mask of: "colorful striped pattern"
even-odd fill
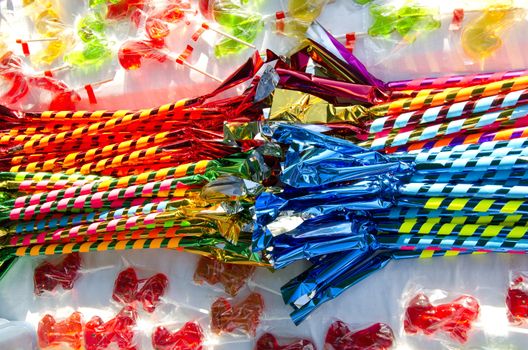
[[[405,111],[412,111],[430,107],[434,107],[449,103],[453,103],[486,97],[494,95],[507,93],[512,91],[516,91],[528,88],[528,76],[520,76],[515,78],[493,82],[492,83],[459,88],[449,88],[442,92],[434,94],[426,94],[410,98],[405,98],[374,106],[370,108],[368,112],[372,116],[381,116],[401,113]]]
[[[516,107],[528,103],[528,90],[524,89],[506,94],[495,95],[475,100],[466,101],[415,111],[405,113],[396,115],[390,115],[374,119],[370,125],[370,134],[380,133],[385,130],[402,129],[413,126],[443,122],[464,117],[468,117],[498,110]]]
[[[113,112],[111,119],[99,122],[95,122],[85,126],[81,126],[73,130],[59,133],[41,136],[32,135],[32,140],[24,142],[23,144],[12,147],[9,151],[11,153],[21,150],[28,151],[46,147],[52,143],[61,143],[67,140],[80,138],[86,135],[99,133],[104,131],[113,130],[118,127],[123,127],[142,120],[147,120],[155,115],[165,115],[172,112],[177,109],[180,109],[189,105],[192,100],[182,100],[172,104],[163,105],[157,108],[142,110],[129,114],[129,111],[124,110]],[[51,118],[55,115],[62,113],[66,115],[70,113],[73,117],[74,112],[47,112],[43,112],[44,119]]]
[[[443,123],[436,124],[420,128],[410,128],[409,130],[405,128],[388,130],[370,135],[368,140],[360,144],[363,147],[370,148],[374,150],[383,149],[389,147],[399,147],[414,142],[440,138],[441,136],[461,133],[484,128],[492,128],[497,129],[515,125],[516,122],[525,123],[522,119],[528,115],[528,105],[522,105],[515,108],[503,110],[472,117],[459,119]]]
[[[422,78],[410,80],[394,81],[387,84],[388,88],[392,90],[417,90],[433,88],[463,87],[481,84],[485,84],[502,80],[514,78],[526,75],[528,75],[528,70],[516,70],[512,71],[487,73],[481,73],[465,75],[458,75],[429,78]]]

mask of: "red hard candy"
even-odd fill
[[[376,323],[364,329],[355,331],[351,331],[348,325],[341,321],[335,321],[329,328],[325,340],[325,349],[330,350],[386,350],[391,349],[394,343],[395,339],[392,329],[387,324],[381,323]]]
[[[168,24],[159,18],[149,17],[146,21],[145,25],[145,29],[149,38],[156,40],[160,40],[166,38],[170,34],[170,30]]]
[[[49,110],[54,111],[71,111],[76,110],[76,103],[80,101],[81,99],[78,93],[72,90],[56,93],[52,99],[49,106]]]
[[[254,335],[260,322],[260,318],[263,312],[264,306],[264,302],[262,296],[257,293],[251,293],[245,300],[234,306],[225,298],[219,298],[211,305],[211,327],[213,331],[218,334],[222,332],[230,333],[239,330],[251,335]]]
[[[114,284],[114,288],[113,292],[112,297],[115,301],[125,304],[131,303],[136,300],[136,295],[139,283],[135,270],[132,268],[128,268],[120,272]]]
[[[80,312],[75,312],[65,320],[57,322],[52,315],[47,314],[40,320],[37,331],[39,347],[43,349],[50,347],[57,348],[66,345],[73,350],[81,349],[82,345],[82,330],[83,326],[82,321],[82,316]]]
[[[436,306],[432,305],[426,295],[420,293],[413,298],[409,303],[405,313],[404,328],[407,333],[417,333],[421,331],[425,334],[432,334],[438,331],[443,331],[447,333],[454,339],[462,343],[466,342],[468,337],[467,333],[472,329],[472,323],[478,318],[480,306],[477,299],[471,296],[464,295],[454,300],[450,303],[441,304]]]
[[[181,329],[173,333],[172,333],[167,329],[163,327],[157,327],[152,335],[152,345],[155,350],[201,350],[204,337],[201,327],[196,322],[187,322]]]
[[[133,327],[136,323],[137,317],[137,313],[135,309],[129,306],[126,306],[112,319],[104,323],[101,318],[96,316],[86,323],[84,331],[85,349],[88,350],[101,350],[110,349],[114,344],[118,346],[119,349],[128,350],[136,350],[133,339],[134,335]]]
[[[61,285],[65,289],[71,289],[78,275],[78,270],[80,269],[81,261],[80,257],[78,253],[73,253],[66,256],[61,263],[56,266],[48,262],[44,262],[37,267],[34,272],[34,290],[35,294],[39,295],[46,291],[53,291],[57,285]]]
[[[310,340],[304,339],[300,339],[293,341],[288,344],[283,345],[279,345],[279,343],[274,335],[270,333],[264,333],[258,340],[255,347],[255,350],[315,350],[316,348],[314,344]]]
[[[163,274],[159,273],[146,280],[142,288],[137,292],[136,297],[137,300],[142,303],[144,310],[148,312],[153,312],[159,303],[160,299],[164,294],[168,285],[168,278]]]
[[[143,59],[157,60],[159,62],[163,62],[167,60],[167,55],[160,50],[160,42],[156,40],[147,41],[145,40],[129,40],[122,44],[118,52],[118,58],[122,67],[128,70],[137,69],[141,67]]]
[[[147,279],[139,280],[137,277],[136,271],[132,268],[128,268],[120,272],[120,273],[116,279],[112,296],[114,300],[123,304],[132,304],[139,301],[142,305],[144,310],[148,312],[153,312],[160,301],[168,286],[168,277],[160,273],[154,275]]]
[[[525,276],[519,275],[513,279],[508,290],[506,299],[506,303],[508,311],[508,317],[511,322],[517,324],[521,324],[528,319],[528,282]]]

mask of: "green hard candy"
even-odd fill
[[[107,43],[95,39],[85,44],[83,50],[71,52],[64,57],[64,61],[72,65],[80,68],[93,69],[98,69],[111,57],[112,53]]]
[[[369,29],[368,33],[372,36],[387,36],[394,32],[398,32],[405,40],[413,41],[418,34],[434,30],[440,28],[441,22],[434,17],[436,13],[434,9],[428,8],[421,6],[406,5],[398,9],[392,6],[384,5],[371,5],[370,10],[373,19],[373,23]]]
[[[263,28],[263,23],[259,17],[252,17],[254,18],[249,18],[240,23],[237,27],[232,28],[229,31],[232,35],[244,41],[249,43],[253,43],[259,33]],[[215,57],[223,57],[227,55],[235,54],[243,50],[247,49],[247,46],[236,41],[231,39],[224,39],[215,46]]]
[[[264,24],[260,16],[247,9],[245,5],[246,1],[219,0],[215,1],[213,10],[215,21],[219,24],[230,34],[248,43],[253,43],[257,36],[264,27]],[[215,56],[220,57],[237,53],[248,47],[231,39],[225,39],[215,46]]]
[[[77,25],[78,34],[83,42],[90,42],[98,36],[103,34],[106,26],[104,20],[100,14],[96,13],[91,13],[81,18],[81,19]]]

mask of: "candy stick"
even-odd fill
[[[460,87],[485,84],[502,80],[520,77],[521,76],[528,75],[528,70],[515,70],[511,71],[490,73],[482,73],[466,75],[457,75],[432,78],[422,78],[411,80],[394,81],[387,84],[390,90],[418,90],[426,88],[437,88]]]
[[[112,210],[108,210],[96,212],[75,214],[62,214],[64,213],[49,215],[32,221],[22,222],[18,222],[13,225],[9,226],[7,232],[17,234],[17,235],[31,233],[44,230],[54,230],[80,224],[89,224],[95,222],[114,219],[131,217],[137,214],[148,214],[156,212],[162,212],[166,211],[168,207],[176,204],[181,201],[173,200],[168,200],[155,203],[151,203]],[[188,202],[188,200],[183,201]]]
[[[153,164],[162,165],[169,165],[182,163],[186,160],[192,160],[197,157],[187,157],[179,150],[176,151],[166,150],[164,146],[156,146],[141,150],[135,151],[129,154],[119,155],[115,157],[102,159],[96,162],[85,163],[79,167],[68,168],[63,171],[69,173],[78,172],[82,174],[96,173],[100,173],[125,166],[132,166],[140,163],[143,165]],[[238,148],[223,150],[220,145],[212,155],[204,154],[198,154],[198,158],[209,158],[224,157],[236,152]]]
[[[385,149],[386,154],[387,153],[408,151],[410,152],[447,146],[451,146],[452,147],[460,145],[478,144],[486,142],[497,141],[504,141],[528,137],[528,127],[524,126],[519,127],[512,127],[497,131],[488,131],[463,135],[446,136],[439,140],[434,140],[418,142],[400,147],[394,147]]]
[[[411,177],[410,181],[415,182],[436,183],[441,182],[468,183],[475,183],[503,185],[507,186],[524,185],[528,184],[528,170],[498,170],[500,171],[484,172],[480,171],[472,172],[443,173],[433,174],[416,174]]]
[[[528,138],[521,138],[507,141],[498,141],[486,142],[481,144],[463,145],[452,147],[447,146],[428,150],[413,154],[407,154],[397,153],[390,156],[391,159],[416,161],[418,163],[423,163],[456,159],[460,159],[477,158],[483,156],[493,157],[513,155],[524,155],[528,154],[526,148],[528,145]]]
[[[382,132],[369,136],[369,140],[361,143],[361,146],[373,149],[381,149],[387,147],[394,147],[404,145],[411,142],[420,141],[436,138],[442,135],[447,135],[480,128],[496,129],[517,123],[522,124],[526,122],[522,119],[528,115],[528,106],[522,105],[515,108],[485,114],[478,116],[461,119],[429,126],[424,128],[407,130],[403,129],[390,130],[389,132]]]
[[[188,195],[196,189],[190,186],[184,185],[177,181],[169,180],[163,180],[165,181],[153,182],[143,185],[136,185],[123,188],[119,188],[109,191],[98,192],[93,194],[82,195],[74,198],[65,198],[58,200],[48,201],[43,204],[37,204],[26,206],[18,206],[15,199],[14,207],[9,211],[9,220],[18,220],[22,219],[27,220],[31,219],[37,213],[43,213],[50,214],[58,211],[62,212],[74,209],[81,210],[100,209],[107,207],[120,200],[129,200],[145,198],[182,198]]]
[[[439,183],[434,184],[418,183],[410,183],[408,184],[404,184],[399,190],[400,194],[406,196],[443,197],[487,198],[512,199],[525,198],[528,194],[528,186],[506,186],[487,184],[483,185],[467,184],[461,184]]]
[[[487,215],[502,214],[520,214],[524,215],[528,213],[528,201],[522,200],[509,200],[487,199],[461,198],[432,197],[432,198],[416,200],[412,205],[414,206],[419,205],[424,209],[429,210],[434,210],[441,209],[451,211],[460,211],[482,213],[486,213]],[[407,204],[402,201],[401,206],[407,206]]]
[[[464,220],[464,218],[470,217],[479,224],[487,223],[488,221],[491,223],[492,218],[498,220],[502,217],[505,218],[510,215],[516,216],[514,215],[526,216],[526,213],[513,214],[509,214],[498,212],[489,213],[485,212],[474,212],[462,210],[458,211],[448,210],[444,208],[441,208],[434,210],[412,207],[403,207],[392,208],[388,212],[386,211],[374,214],[375,220],[384,220],[382,215],[386,215],[386,218],[397,221],[418,219],[419,220],[429,219],[438,220],[451,220],[455,223],[459,220]]]
[[[412,250],[408,250],[394,251],[392,257],[395,259],[402,259],[413,258],[428,259],[434,257],[453,257],[457,256],[461,254],[465,255],[469,254],[474,255],[480,255],[489,253],[484,251],[471,251],[449,250],[441,250],[436,248],[434,249]]]
[[[448,235],[444,236],[428,235],[409,235],[405,234],[399,235],[390,235],[380,234],[377,238],[380,246],[384,248],[408,250],[436,249],[440,249],[444,250],[448,249],[452,250],[493,252],[514,253],[526,254],[528,251],[528,239],[523,238],[528,228],[526,227],[518,227],[515,231],[511,228],[510,233],[513,237],[519,236],[521,238],[514,238],[494,237]]]
[[[498,149],[503,148],[524,148],[526,143],[528,143],[528,138],[517,138],[509,140],[501,141],[490,141],[477,144],[463,144],[452,146],[442,146],[429,149],[425,151],[421,150],[415,150],[409,153],[413,154],[425,152],[427,154],[435,154],[440,152],[444,152],[451,151],[455,153],[462,153],[468,151],[486,151]]]
[[[79,225],[64,229],[48,232],[41,232],[34,234],[17,235],[10,237],[8,245],[12,247],[17,246],[28,246],[34,244],[42,244],[64,240],[77,239],[77,237],[100,236],[108,233],[127,232],[131,233],[132,231],[162,228],[175,228],[172,234],[181,235],[186,235],[201,236],[216,233],[219,228],[215,226],[212,221],[208,221],[203,218],[177,218],[182,215],[178,211],[172,212],[169,211],[161,213],[152,213],[145,216],[141,215],[107,221],[97,222],[87,225]]]
[[[486,222],[486,217],[495,217],[493,218],[505,217],[511,215],[517,215],[526,216],[528,213],[521,212],[517,214],[505,213],[501,213],[499,210],[492,213],[482,212],[474,212],[463,210],[449,210],[445,208],[431,209],[424,209],[422,202],[422,207],[414,206],[409,206],[407,207],[403,205],[374,213],[373,216],[376,220],[390,220],[399,221],[407,219],[421,219],[429,218],[436,219],[440,218],[441,220],[444,218],[456,220],[463,217],[474,217],[474,220],[483,220],[478,223]],[[416,201],[417,206],[419,201]]]
[[[194,229],[194,231],[188,228],[184,231],[183,231],[177,227],[140,229],[131,231],[127,230],[116,232],[112,232],[97,234],[86,236],[78,236],[74,238],[58,240],[52,243],[45,243],[48,244],[52,244],[56,243],[63,244],[72,243],[93,242],[116,241],[130,240],[149,239],[163,238],[182,237],[202,237],[199,233],[199,229]]]
[[[4,256],[14,255],[15,256],[31,256],[68,254],[74,252],[107,251],[112,250],[145,249],[154,249],[165,248],[188,251],[208,256],[214,255],[216,257],[214,245],[226,244],[226,251],[223,257],[218,256],[221,260],[229,262],[236,262],[245,261],[246,263],[264,266],[269,266],[264,262],[255,254],[251,254],[247,248],[228,244],[224,239],[218,238],[173,237],[173,238],[140,239],[136,240],[126,240],[95,242],[74,243],[43,245],[35,245],[27,247],[13,248],[5,249],[3,252]]]
[[[88,181],[92,181],[110,179],[109,177],[102,177],[94,175],[88,175],[74,174],[70,175],[58,173],[46,173],[42,172],[34,173],[20,172],[16,173],[4,172],[0,172],[0,179],[8,179],[19,182],[30,181],[38,182],[43,181],[54,183],[60,181],[65,181],[68,183],[73,183],[80,180]],[[39,189],[38,185],[36,189]]]
[[[10,178],[20,183],[16,190],[23,192],[27,192],[35,190],[57,190],[72,186],[83,186],[90,182],[99,181],[112,181],[117,179],[110,177],[102,177],[94,175],[90,175],[84,176],[80,174],[64,174],[38,173],[34,174],[30,173],[3,173],[5,177]],[[195,163],[189,163],[174,167],[166,167],[156,170],[150,169],[137,175],[131,175],[124,178],[118,179],[118,183],[127,186],[134,184],[141,184],[156,180],[156,181],[187,176],[204,173],[210,170],[218,170],[225,166],[223,162],[229,165],[229,160],[222,161],[212,160],[214,161],[202,160]],[[2,173],[0,173],[0,178],[2,178]]]
[[[174,138],[183,137],[182,132],[163,132],[144,136],[119,143],[110,144],[100,147],[81,152],[69,153],[63,157],[63,161],[61,165],[63,169],[72,167],[80,162],[87,163],[114,155],[151,148],[146,146],[153,146],[165,143]]]
[[[491,83],[461,88],[455,88],[439,93],[435,94],[397,100],[388,103],[382,104],[369,108],[368,113],[373,116],[381,116],[389,114],[395,114],[407,111],[412,111],[424,108],[439,106],[448,103],[452,103],[496,95],[524,89],[528,88],[528,76],[521,76],[514,78]]]
[[[197,72],[210,78],[218,82],[222,82],[222,79],[219,78],[193,65],[187,62],[186,60],[190,54],[193,50],[193,48],[189,45],[187,45],[187,47],[184,53],[183,53],[177,57],[169,53],[166,54],[169,58],[177,63]]]
[[[114,118],[101,122],[97,122],[90,125],[78,128],[71,131],[55,134],[45,136],[32,141],[26,142],[21,146],[16,146],[8,150],[9,154],[22,149],[26,150],[30,149],[34,150],[40,148],[45,147],[50,143],[61,143],[70,138],[80,138],[86,135],[92,134],[108,130],[112,130],[116,127],[123,127],[138,121],[147,119],[154,115],[160,114],[164,115],[171,112],[176,109],[180,109],[196,101],[187,99],[172,104],[168,104],[157,108],[151,109],[141,110],[132,114],[126,114],[128,111],[120,112],[118,111],[114,113]]]
[[[42,121],[65,120],[79,119],[88,120],[92,119],[97,120],[100,118],[108,118],[109,120],[121,117],[130,114],[138,115],[147,114],[154,116],[158,114],[164,117],[175,113],[179,113],[184,109],[199,103],[202,99],[200,96],[199,98],[189,99],[184,99],[175,103],[163,105],[152,109],[143,109],[134,111],[128,110],[106,111],[108,110],[86,111],[54,111],[32,112],[26,112],[25,117]]]
[[[147,184],[147,174],[143,176],[123,177],[123,178],[101,181],[90,182],[81,186],[73,186],[66,189],[56,190],[48,192],[41,192],[30,195],[17,197],[13,204],[15,208],[21,208],[28,205],[45,204],[43,203],[60,200],[66,198],[75,198],[83,195],[94,194],[100,192],[106,192],[118,188],[128,188],[142,184]],[[205,176],[201,175],[191,175],[170,179],[163,179],[166,185],[170,183],[186,185],[190,188],[195,188],[200,185],[202,185],[215,178],[214,175]]]
[[[125,199],[116,199],[114,200],[108,199],[102,202],[92,198],[93,197],[88,198],[90,201],[86,207],[80,207],[86,200],[86,196],[85,196],[79,200],[71,199],[71,198],[56,202],[47,202],[43,205],[33,205],[23,208],[11,209],[11,210],[3,208],[0,212],[0,221],[11,221],[24,220],[22,221],[34,220],[40,215],[48,215],[59,212],[77,213],[86,212],[93,212],[94,209],[103,210],[117,209],[125,206],[138,205],[143,205],[149,203],[157,203],[167,198],[155,197],[151,198],[147,197],[140,197]]]
[[[34,162],[22,165],[13,166],[9,171],[13,172],[23,171],[28,172],[34,172],[41,171],[56,172],[63,171],[67,173],[76,172],[83,174],[89,174],[98,172],[109,167],[115,167],[120,166],[123,164],[128,164],[129,160],[132,160],[133,164],[147,159],[164,151],[164,146],[154,146],[143,149],[140,149],[127,154],[120,154],[118,153],[113,157],[108,158],[96,157],[97,162],[87,162],[83,164],[81,163],[79,168],[75,167],[75,163],[70,165],[66,165],[62,162],[62,158],[54,158],[41,162]]]
[[[380,235],[387,233],[408,234],[418,235],[420,234],[443,236],[450,235],[488,237],[499,237],[518,238],[519,232],[525,233],[528,229],[528,225],[522,225],[522,221],[518,222],[514,225],[511,224],[507,226],[488,224],[445,223],[439,222],[433,219],[429,219],[428,221],[423,223],[411,220],[407,220],[402,223],[392,222],[382,222],[378,224],[378,230]]]
[[[442,234],[445,232],[444,228],[449,228],[453,227],[453,233],[455,225],[474,225],[482,230],[486,227],[482,225],[490,225],[507,227],[522,226],[528,226],[528,216],[520,214],[498,215],[472,216],[462,216],[450,217],[446,216],[436,217],[429,217],[407,218],[400,222],[401,224],[394,223],[394,225],[380,223],[383,225],[383,231],[387,231],[389,226],[393,228],[391,232],[406,233],[421,233],[432,234],[433,230]]]
[[[29,56],[30,52],[28,43],[37,42],[46,42],[55,41],[59,40],[59,39],[55,37],[50,37],[52,38],[43,38],[24,40],[20,39],[16,39],[16,43],[21,45],[22,51],[25,56]]]
[[[391,115],[374,119],[371,123],[370,128],[370,133],[378,133],[387,130],[402,129],[412,126],[442,122],[452,119],[474,116],[486,112],[492,112],[508,108],[513,108],[528,103],[528,90],[520,90],[504,94],[500,94],[474,100],[460,102],[396,115]]]
[[[208,30],[208,29],[218,34],[235,41],[250,48],[255,49],[256,49],[256,46],[232,35],[219,29],[209,26],[208,24],[204,22],[201,26],[203,29]]]

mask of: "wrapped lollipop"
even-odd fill
[[[258,35],[264,27],[262,16],[246,8],[247,5],[243,5],[241,1],[221,0],[200,0],[199,5],[200,11],[204,17],[221,25],[230,34],[236,38],[240,39],[247,43],[253,43]],[[246,46],[233,38],[225,38],[220,43],[215,46],[215,55],[219,57],[238,52],[246,48]]]
[[[54,2],[47,0],[36,0],[24,8],[32,20],[35,27],[36,31],[41,37],[50,39],[42,50],[31,56],[32,62],[38,66],[43,66],[48,67],[52,64],[74,45],[74,38],[71,32],[63,22],[60,16],[61,11]],[[28,41],[20,40],[22,44]],[[29,49],[26,53],[29,54]]]

